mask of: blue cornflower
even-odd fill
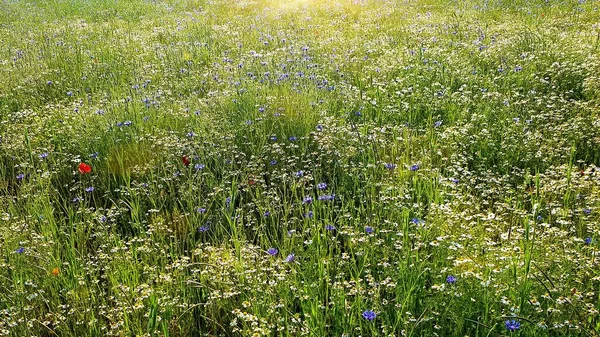
[[[277,136],[271,136],[270,139],[272,141],[277,141],[278,137],[277,139]]]
[[[436,128],[442,125],[442,121],[440,120],[441,121],[437,121],[434,123],[434,127],[436,127]]]
[[[410,223],[412,223],[416,225],[419,225],[424,223],[424,220],[423,220],[416,218],[412,218],[410,221]]]
[[[314,201],[313,200],[311,196],[306,196],[305,198],[304,196],[303,203],[304,204],[310,204]]]
[[[586,237],[588,238],[585,238],[584,242],[586,245],[590,245],[592,242],[592,238],[590,237]]]
[[[446,280],[447,283],[450,284],[455,284],[457,280],[458,279],[454,276],[453,275],[449,275]]]
[[[295,255],[296,254],[292,253],[288,255],[284,261],[284,262],[288,263],[296,261],[295,260]]]
[[[321,201],[329,201],[334,200],[335,196],[335,194],[331,194],[333,195],[322,195],[318,197],[318,200]]]
[[[330,225],[326,225],[325,228],[326,230],[331,231],[335,231],[336,229],[336,227],[332,225],[328,224]]]
[[[452,183],[457,184],[459,183],[459,179],[455,178],[453,178],[451,179]]]
[[[191,138],[195,136],[196,135],[193,131],[189,131],[191,132],[188,132],[186,136],[189,138]]]
[[[210,228],[210,226],[206,225],[204,226],[202,226],[198,228],[198,232],[199,232],[203,233],[208,231]]]
[[[539,214],[536,218],[537,221],[542,221],[543,219],[544,218],[540,215]]]
[[[367,234],[371,234],[375,231],[374,230],[371,226],[367,226],[366,225],[365,230]]]
[[[38,156],[40,159],[44,159],[48,157],[48,153],[43,153]]]
[[[391,170],[395,169],[397,166],[396,164],[390,163],[385,163],[384,166],[386,169]]]
[[[412,165],[409,169],[411,170],[409,171],[415,171],[419,169],[420,168],[418,164],[416,164]]]
[[[198,209],[197,207],[197,212],[201,214],[204,214],[206,212],[206,208],[200,207]]]
[[[107,217],[103,215],[102,217],[101,215],[100,221],[102,222],[106,222],[107,221]]]
[[[583,212],[585,215],[590,215],[591,213],[591,209],[584,209]]]
[[[277,160],[271,160],[270,163],[270,165],[276,165],[277,164]]]
[[[512,332],[519,330],[521,326],[521,323],[515,320],[506,320],[505,323],[506,329]]]
[[[132,125],[132,121],[128,121],[130,120],[126,121],[123,123],[125,126],[131,126]]]
[[[93,159],[96,159],[98,157],[99,153],[100,152],[96,152],[89,155],[89,157]]]
[[[523,68],[519,65],[517,65],[514,70],[516,72],[518,72],[522,70]]]
[[[300,170],[301,171],[298,171],[294,173],[296,177],[303,177],[304,175],[304,171]]]
[[[247,120],[246,123],[246,125],[251,125],[252,124],[252,120]]]
[[[265,112],[266,109],[263,107],[259,107],[258,110],[260,112]]]
[[[117,124],[115,124],[119,127],[122,127],[123,125],[123,123],[121,122],[117,122]]]
[[[313,218],[314,216],[314,212],[312,211],[307,212],[309,213],[305,213],[302,215],[306,218]]]
[[[72,202],[75,203],[81,202],[83,200],[79,197],[74,197],[76,198],[72,199]]]
[[[317,125],[316,128],[317,131],[323,131],[323,126],[321,125]]]
[[[263,214],[264,217],[269,217],[270,216],[270,212],[269,211],[265,211]]]
[[[274,248],[269,248],[267,251],[268,254],[272,256],[274,256],[278,253],[278,249]]]
[[[90,187],[85,188],[85,192],[90,193],[94,191],[94,187],[90,186]]]
[[[320,182],[322,183],[317,184],[317,188],[321,190],[325,190],[327,188],[327,184],[324,182]]]
[[[229,207],[231,200],[231,198],[229,197],[227,197],[225,203],[226,201],[226,206]]]
[[[203,164],[197,164],[193,167],[197,170],[203,170],[205,167],[205,165]]]
[[[22,180],[25,176],[22,172],[20,175],[19,173],[16,177],[17,180]]]
[[[15,249],[15,253],[21,254],[25,252],[25,248],[23,247],[18,248],[16,251]]]
[[[373,321],[376,317],[377,316],[375,312],[371,310],[367,310],[363,312],[362,315],[363,318],[369,321]]]
[[[73,94],[73,92],[72,91],[68,91],[66,94],[68,95],[66,96],[72,96]]]
[[[295,136],[291,136],[288,138],[290,142],[291,140],[292,142],[297,141],[298,138]]]

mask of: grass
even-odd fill
[[[599,336],[600,149],[599,12],[597,1],[436,1],[432,0],[160,1],[12,1],[0,1],[0,336]],[[92,166],[89,173],[79,171],[80,162]]]

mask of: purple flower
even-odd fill
[[[397,166],[395,164],[391,163],[385,163],[384,166],[386,169],[391,170],[395,169]]]
[[[457,278],[455,276],[451,275],[447,277],[446,282],[449,284],[455,284],[457,280]]]
[[[191,138],[195,136],[196,135],[193,131],[189,131],[191,132],[188,132],[186,136],[189,138]]]
[[[591,237],[587,237],[584,241],[584,242],[586,245],[590,245],[592,243],[592,239]]]
[[[442,125],[442,121],[437,121],[434,123],[434,127],[436,127],[436,128]]]
[[[519,330],[521,325],[520,322],[519,322],[515,320],[506,320],[505,323],[506,329],[512,332]]]
[[[310,218],[309,219],[314,217],[314,212],[312,211],[307,212],[309,213],[305,213],[302,215],[306,218]]]
[[[106,222],[107,221],[107,217],[103,215],[100,219],[101,222]]]
[[[409,169],[411,170],[409,171],[415,171],[419,169],[420,168],[418,164],[416,164],[412,165]]]
[[[304,204],[311,204],[313,202],[313,198],[310,196],[306,196],[305,198],[304,196],[303,203]]]
[[[94,187],[90,186],[90,187],[85,188],[85,192],[90,193],[94,191]]]
[[[277,160],[271,160],[270,163],[270,165],[276,165],[277,164]]]
[[[268,254],[272,256],[274,256],[278,253],[278,249],[274,248],[269,248],[267,251]]]
[[[278,137],[277,139],[277,136],[271,136],[270,139],[272,141],[277,141]]]
[[[74,197],[76,198],[72,199],[72,202],[75,203],[81,202],[83,200],[79,197]]]
[[[123,123],[125,126],[131,126],[132,125],[132,121],[128,121],[130,120],[126,121]]]
[[[304,171],[300,170],[301,171],[298,171],[294,173],[296,177],[298,177],[299,178],[304,176]]]
[[[44,159],[48,157],[48,153],[43,153],[38,156],[40,159]]]
[[[369,321],[373,321],[376,317],[377,316],[375,312],[371,310],[367,310],[363,312],[362,315],[363,318]]]
[[[205,167],[205,165],[203,164],[197,164],[193,167],[197,170],[203,170]]]
[[[293,253],[291,254],[289,254],[284,261],[284,262],[289,263],[294,262],[295,260],[295,254]]]
[[[200,207],[198,209],[197,207],[197,212],[201,214],[204,214],[206,212],[206,208]]]
[[[589,209],[584,209],[583,212],[585,215],[589,215],[591,214],[591,210]]]
[[[457,184],[458,184],[459,180],[460,179],[455,178],[452,178],[451,181],[452,183]]]
[[[371,234],[374,233],[374,229],[370,226],[366,226],[365,229],[365,230],[367,234]]]
[[[317,125],[316,128],[317,131],[323,131],[323,126],[319,125]]]
[[[210,228],[210,226],[206,225],[204,226],[202,226],[198,228],[198,232],[199,232],[203,233],[208,231]]]
[[[423,220],[416,218],[412,218],[410,221],[410,223],[412,223],[416,225],[419,225],[424,223],[424,220]]]
[[[318,200],[321,201],[330,201],[334,200],[335,196],[335,194],[331,194],[333,195],[322,195],[318,197]]]
[[[23,247],[18,248],[16,251],[15,249],[15,253],[21,254],[25,252],[25,248]]]
[[[21,180],[26,176],[22,173],[20,175],[19,173],[16,177],[16,179],[20,181]]]
[[[331,231],[335,231],[336,229],[336,227],[332,225],[328,224],[330,225],[326,225],[325,228],[326,230]]]
[[[297,141],[297,137],[295,136],[290,136],[289,139],[289,141],[293,141],[291,142]]]
[[[265,217],[269,217],[270,216],[270,212],[269,211],[265,211],[263,215]]]
[[[522,67],[519,65],[517,65],[514,70],[516,72],[518,72],[522,70]]]
[[[318,184],[317,187],[320,190],[325,190],[327,188],[327,184],[324,182],[322,182]]]

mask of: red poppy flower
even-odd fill
[[[82,162],[81,164],[80,162],[78,169],[81,174],[86,174],[91,172],[92,170],[91,166],[87,165],[87,164]]]
[[[184,155],[183,157],[182,155],[182,161],[184,166],[188,167],[189,166],[191,162],[189,158],[188,157]]]
[[[252,186],[256,184],[256,182],[252,179],[251,178],[248,182],[249,185]]]

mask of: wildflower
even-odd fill
[[[410,223],[412,223],[416,225],[419,225],[424,223],[424,221],[420,219],[416,218],[412,218],[410,221]]]
[[[20,175],[19,173],[16,177],[16,179],[20,181],[21,180],[26,176],[22,173]]]
[[[131,126],[132,125],[132,121],[125,121],[123,124],[126,126]]]
[[[302,215],[306,218],[310,218],[309,219],[314,217],[314,212],[312,211],[307,212],[309,213],[305,213]]]
[[[410,171],[415,171],[419,169],[420,168],[418,164],[415,164],[409,167]]]
[[[310,204],[314,201],[313,200],[311,196],[306,196],[305,198],[304,196],[303,203],[304,204]]]
[[[284,262],[288,263],[296,261],[295,260],[295,255],[296,254],[292,253],[288,255],[284,261]]]
[[[434,123],[434,127],[436,127],[436,128],[442,125],[442,121],[437,121]]]
[[[189,132],[188,132],[186,136],[189,138],[193,138],[196,134],[192,131],[191,131]]]
[[[187,167],[189,166],[191,162],[189,158],[187,156],[183,155],[182,157],[182,161],[183,165]]]
[[[93,159],[96,159],[98,157],[99,153],[100,152],[96,152],[89,155],[89,157]]]
[[[82,174],[86,174],[91,172],[92,170],[91,166],[87,165],[87,164],[83,162],[79,164],[78,169],[81,175]]]
[[[318,197],[318,200],[321,201],[330,201],[334,200],[335,196],[335,194],[331,194],[333,195],[322,195]]]
[[[52,275],[54,276],[58,276],[60,272],[59,268],[53,268],[51,272]]]
[[[201,214],[204,214],[206,212],[206,208],[200,207],[198,209],[197,207],[197,212]]]
[[[385,163],[384,166],[386,169],[391,170],[395,169],[398,166],[392,163]]]
[[[512,332],[519,330],[521,325],[520,322],[513,320],[506,320],[505,323],[506,329]]]
[[[323,126],[321,125],[317,125],[316,128],[317,131],[323,131]]]
[[[304,171],[300,170],[301,171],[298,171],[294,173],[296,177],[303,177],[304,175]]]
[[[362,315],[363,318],[369,321],[373,321],[376,317],[376,313],[373,311],[371,310],[367,310],[363,312]]]
[[[586,245],[590,245],[592,242],[592,238],[590,237],[586,237],[588,238],[585,238],[584,242]]]
[[[90,187],[85,188],[85,192],[90,193],[94,191],[94,187],[90,186]]]
[[[332,225],[328,224],[330,225],[326,225],[325,228],[326,230],[331,231],[335,231],[336,229],[336,227]]]
[[[297,141],[298,138],[295,136],[290,136],[289,139],[289,141],[293,141],[291,142]]]
[[[270,163],[270,165],[276,165],[277,164],[277,160],[271,160]]]
[[[518,72],[522,70],[523,68],[519,65],[517,65],[514,70],[516,72]]]
[[[73,203],[78,203],[82,201],[83,200],[79,197],[76,197],[73,199],[72,200]]]
[[[265,217],[269,217],[270,216],[270,212],[269,211],[265,211],[263,215]]]
[[[321,190],[325,190],[327,188],[327,184],[323,182],[322,182],[318,184],[317,187],[317,188]]]
[[[73,95],[73,92],[72,91],[68,91],[66,94],[68,95],[66,96],[70,96],[69,97]]]
[[[204,226],[202,226],[198,228],[198,232],[202,233],[207,232],[210,228],[210,226],[206,225]]]
[[[584,209],[583,212],[585,215],[589,215],[591,214],[591,210],[589,209]]]
[[[18,248],[16,251],[15,249],[15,253],[21,254],[25,252],[25,248],[23,247]]]
[[[457,280],[456,276],[450,275],[446,278],[446,282],[449,284],[455,284]]]
[[[278,249],[274,248],[269,248],[267,251],[268,254],[272,256],[273,256],[277,255],[278,251]]]
[[[48,157],[48,153],[43,153],[38,156],[40,159],[44,159]]]
[[[371,226],[367,226],[366,225],[365,230],[367,234],[371,234],[375,231],[374,230]]]
[[[278,137],[277,139],[277,136],[271,136],[270,139],[272,141],[277,141]]]
[[[197,164],[193,167],[198,171],[199,170],[203,170],[205,167],[205,165],[201,164]]]
[[[231,197],[227,197],[225,201],[226,205],[226,207],[229,207],[231,201]]]

